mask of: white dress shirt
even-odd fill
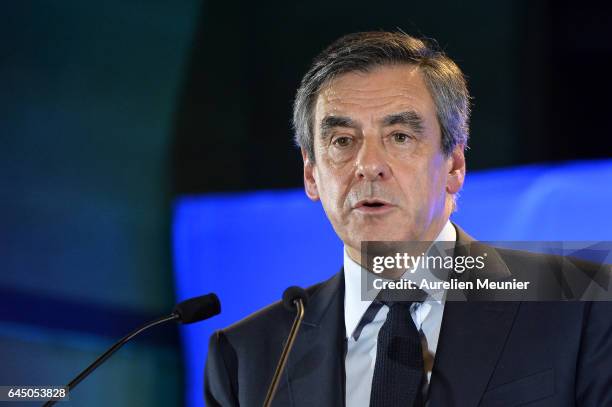
[[[377,340],[379,331],[385,321],[389,308],[385,305],[379,311],[372,322],[364,327],[356,341],[353,337],[353,333],[372,301],[361,301],[361,267],[349,257],[345,247],[344,254],[344,267],[345,289],[344,310],[347,345],[347,352],[345,360],[346,376],[346,407],[369,407],[371,388],[376,360]],[[428,292],[428,296],[423,303],[414,303],[410,310],[415,325],[425,338],[427,349],[432,361],[435,356],[438,342],[444,306],[444,294]],[[435,241],[456,241],[456,230],[448,220]],[[431,376],[431,371],[427,371],[427,387]]]

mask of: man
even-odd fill
[[[346,35],[317,56],[298,89],[294,109],[294,126],[304,162],[305,193],[314,201],[320,200],[332,225],[345,246],[343,269],[329,280],[309,288],[310,298],[304,321],[277,392],[274,406],[381,406],[404,405],[455,406],[532,405],[537,406],[612,405],[612,328],[609,303],[453,302],[432,298],[403,307],[394,302],[362,300],[360,283],[361,241],[448,241],[462,247],[473,240],[449,220],[465,176],[464,152],[468,138],[469,96],[463,74],[453,61],[426,43],[402,33],[372,32]],[[293,318],[278,302],[212,336],[206,370],[205,396],[208,405],[261,406]],[[547,267],[544,259],[503,254],[489,273],[491,278],[506,278],[509,269],[525,264]]]

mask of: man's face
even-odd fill
[[[434,240],[452,212],[452,195],[462,187],[465,171],[463,146],[458,146],[448,158],[441,152],[441,133],[433,100],[417,67],[409,65],[393,65],[376,68],[367,73],[353,72],[338,76],[322,89],[316,101],[314,124],[314,140],[315,162],[311,162],[303,150],[305,187],[308,196],[314,200],[320,200],[336,232],[346,245],[352,257],[358,259],[361,241],[406,240]]]

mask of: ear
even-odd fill
[[[302,156],[304,165],[304,183],[306,195],[313,201],[318,201],[320,198],[314,174],[315,170],[315,165],[308,157],[307,152],[303,149],[301,149]]]
[[[455,194],[459,192],[463,185],[465,177],[466,169],[465,157],[464,155],[465,145],[459,144],[454,149],[448,159],[449,170],[447,180],[446,191],[451,194]]]

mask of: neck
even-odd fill
[[[432,242],[437,240],[440,234],[448,221],[448,217],[439,224],[432,224],[430,228],[419,238],[414,241],[422,242]],[[361,260],[361,247],[353,247],[345,243],[346,250],[350,258],[359,265],[364,266]]]

